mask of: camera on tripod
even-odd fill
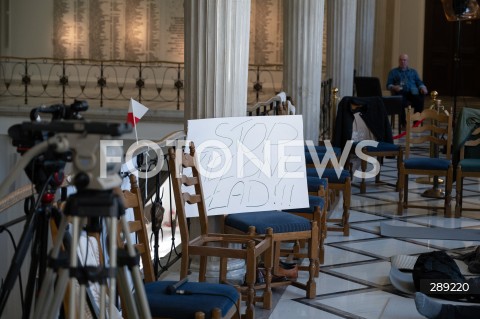
[[[32,109],[30,113],[30,119],[33,121],[41,121],[40,113],[52,114],[51,120],[55,120],[64,119],[64,120],[73,119],[78,120],[84,118],[78,113],[88,110],[88,102],[80,100],[75,100],[72,104],[68,106],[63,104],[56,104],[49,106],[42,105],[42,106]]]
[[[59,104],[34,108],[31,112],[31,121],[25,122],[11,126],[7,131],[14,145],[22,156],[0,187],[0,195],[4,194],[24,169],[39,195],[37,202],[29,209],[24,230],[4,283],[0,288],[0,318],[30,246],[32,254],[25,298],[28,301],[23,313],[28,319],[32,305],[35,309],[35,319],[45,314],[44,307],[54,315],[58,312],[57,305],[63,294],[69,277],[84,278],[85,269],[79,266],[76,253],[79,233],[82,228],[102,228],[101,218],[107,218],[108,238],[114,238],[117,233],[116,222],[119,217],[123,219],[124,211],[122,203],[113,189],[121,185],[120,166],[106,165],[105,157],[115,155],[120,157],[124,154],[106,154],[119,149],[102,147],[102,141],[130,132],[132,128],[129,124],[92,122],[83,119],[80,113],[88,109],[88,104],[84,101],[76,101],[69,106]],[[54,244],[55,253],[50,256],[47,272],[47,251],[49,219],[59,211],[52,204],[55,192],[63,182],[64,171],[68,162],[73,165],[67,169],[73,177],[73,183],[76,187],[76,193],[68,196],[65,207],[62,211],[57,238]],[[59,256],[59,252],[67,233],[68,223],[71,219],[73,225],[72,238],[73,238],[68,267],[61,271],[61,284],[52,296],[51,286],[57,281],[55,272],[64,266]],[[113,263],[102,271],[102,277],[97,279],[103,283],[115,281],[116,266],[115,262],[116,246],[111,244],[108,251]],[[47,298],[36,304],[31,302],[37,293]],[[51,121],[45,121],[40,118],[40,114],[51,114]],[[38,283],[47,285],[38,291],[35,287],[38,273]],[[111,288],[111,296],[115,296],[113,283]],[[132,246],[130,254],[134,258],[134,250]],[[99,173],[106,168],[107,175]],[[137,281],[141,282],[139,271]],[[87,280],[98,280],[92,277]],[[70,277],[68,269],[72,272]]]
[[[32,109],[31,114],[32,121],[14,125],[7,131],[12,140],[12,144],[17,147],[17,151],[23,155],[32,148],[41,144],[46,144],[46,148],[36,155],[25,168],[26,173],[39,192],[51,174],[62,171],[68,161],[73,163],[74,184],[79,190],[83,189],[104,190],[111,189],[121,184],[121,179],[119,175],[120,166],[110,164],[106,166],[107,176],[100,177],[101,165],[105,165],[103,159],[107,156],[119,156],[123,154],[107,154],[107,152],[115,152],[116,148],[109,148],[101,147],[101,139],[110,139],[132,131],[131,125],[124,123],[111,123],[91,122],[84,120],[79,113],[88,109],[87,101],[76,101],[69,106],[58,104],[47,106],[43,106]],[[53,114],[51,121],[41,121],[39,113]]]

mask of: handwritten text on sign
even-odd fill
[[[306,181],[303,130],[303,123],[300,115],[290,116],[240,117],[193,120],[188,121],[188,131],[187,140],[194,142],[204,191],[206,208],[209,215],[225,214],[269,210],[275,210],[308,207],[308,190]],[[196,207],[187,207],[187,216],[197,216]]]

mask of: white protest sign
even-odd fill
[[[300,115],[283,116],[237,117],[189,120],[187,140],[194,142],[198,167],[202,180],[206,210],[208,215],[228,214],[257,211],[302,208],[309,206],[305,163],[303,129],[303,121]],[[187,217],[199,216],[195,206],[186,204]]]

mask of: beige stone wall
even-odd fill
[[[425,0],[377,0],[376,7],[376,26],[375,35],[374,54],[373,75],[380,78],[382,85],[385,83],[389,70],[398,64],[398,55],[401,53],[408,53],[410,60],[410,65],[416,69],[422,77],[423,65],[424,27],[425,5]]]

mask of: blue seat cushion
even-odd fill
[[[451,163],[449,160],[437,158],[410,158],[404,160],[404,164],[405,168],[410,169],[415,169],[436,170],[447,170]]]
[[[328,151],[326,150],[333,151],[337,156],[341,154],[341,149],[337,147],[316,146],[315,146],[314,147],[317,153],[325,153]],[[310,150],[309,148],[306,144],[304,147],[306,153],[311,151]]]
[[[238,291],[232,286],[224,284],[219,284],[203,282],[186,282],[178,288],[193,293],[188,295],[168,294],[166,292],[167,286],[177,283],[174,281],[158,281],[145,284],[145,289],[152,316],[164,318],[189,319],[194,318],[194,312],[203,311],[207,318],[211,318],[211,310],[216,307],[220,309],[223,317],[230,310],[232,306],[235,307],[235,303],[239,297]]]
[[[317,164],[314,161],[313,157],[309,152],[305,152],[305,163],[308,164]],[[321,163],[323,159],[324,158],[326,153],[321,153],[317,152],[316,154],[317,154],[319,162]]]
[[[293,209],[285,209],[282,211],[287,212],[306,213],[313,213],[315,209],[315,207],[319,207],[322,211],[324,207],[324,199],[321,197],[317,196],[309,195],[309,207],[305,208]]]
[[[318,190],[322,187],[325,189],[327,189],[328,184],[328,180],[325,178],[320,178],[316,176],[307,176],[307,180],[308,190],[310,192],[318,192]]]
[[[274,233],[281,233],[303,231],[311,230],[311,225],[308,219],[281,211],[259,211],[257,212],[253,212],[230,214],[225,218],[225,225],[232,227],[246,233],[248,230],[249,226],[255,226],[257,234],[265,234],[268,227],[272,227]]]
[[[480,159],[468,158],[469,159],[464,159],[459,162],[459,166],[460,165],[463,172],[480,172]]]
[[[395,144],[383,142],[379,142],[377,146],[378,147],[368,146],[367,145],[366,150],[369,152],[397,152],[400,150],[400,146]]]
[[[325,178],[328,179],[328,183],[332,183],[333,184],[337,183],[341,184],[345,183],[347,177],[350,177],[350,174],[348,170],[342,170],[340,176],[337,176],[335,169],[331,168],[325,168],[321,177],[321,178]],[[318,177],[318,173],[316,168],[306,168],[307,176],[311,176]]]

